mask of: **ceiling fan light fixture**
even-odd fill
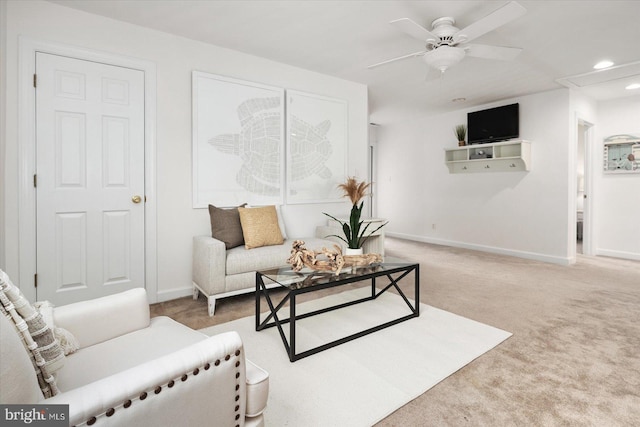
[[[439,70],[442,72],[461,61],[465,55],[464,49],[456,47],[447,46],[441,46],[433,50],[426,53],[423,58],[425,62],[431,67]]]

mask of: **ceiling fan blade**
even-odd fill
[[[409,54],[394,58],[368,66],[367,69],[372,69],[377,67],[383,65],[400,60],[408,58],[420,56],[425,54],[427,52],[425,51],[418,51],[420,52],[416,52]]]
[[[439,40],[439,37],[435,35],[422,26],[408,18],[402,18],[396,20],[390,21],[390,24],[397,28],[399,30],[413,37],[422,41],[426,41],[431,40],[435,41]]]
[[[495,46],[480,44],[463,45],[468,56],[490,59],[503,60],[507,61],[515,59],[519,55],[522,50],[521,48]]]
[[[505,5],[490,14],[459,31],[453,36],[455,42],[463,42],[470,41],[487,33],[523,15],[526,13],[526,9],[515,1],[511,1]]]

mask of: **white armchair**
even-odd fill
[[[0,314],[0,403],[22,403],[68,404],[70,412],[69,424],[159,426],[263,426],[264,422],[262,413],[266,405],[269,385],[268,374],[246,359],[241,339],[235,331],[210,337],[165,317],[151,318],[144,289],[135,289],[115,295],[55,308],[53,316],[56,327],[67,329],[77,338],[81,349],[66,356],[64,367],[58,371],[56,383],[61,393],[44,400],[30,359],[11,320]]]

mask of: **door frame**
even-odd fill
[[[578,114],[576,122],[576,143],[578,138],[577,132],[580,132],[580,126],[584,126],[585,130],[583,135],[584,141],[584,196],[585,196],[583,208],[583,237],[582,241],[583,255],[594,255],[593,250],[593,208],[594,194],[593,179],[594,139],[595,124],[579,116]]]
[[[18,58],[19,71],[18,80],[19,89],[18,98],[18,203],[19,225],[18,233],[19,253],[20,288],[28,300],[35,301],[36,293],[34,278],[36,271],[36,195],[33,183],[33,177],[36,170],[36,131],[35,124],[36,104],[33,80],[36,52],[40,52],[139,70],[144,73],[144,99],[145,121],[144,125],[145,173],[145,287],[150,304],[157,301],[157,274],[156,171],[156,66],[153,62],[62,44],[28,38],[20,35]]]

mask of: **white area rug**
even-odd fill
[[[264,421],[270,426],[371,426],[509,337],[510,333],[421,303],[420,316],[292,363],[289,360],[276,327],[259,332],[255,332],[255,318],[252,316],[201,330],[209,335],[232,330],[238,331],[243,340],[248,358],[270,373],[270,393]],[[313,317],[297,322],[296,336],[298,352],[339,338],[409,312],[407,305],[399,296],[387,292],[377,299]],[[296,306],[298,314],[314,309],[364,296],[370,288],[363,288],[326,297]],[[281,317],[288,317],[287,309],[281,312]]]

